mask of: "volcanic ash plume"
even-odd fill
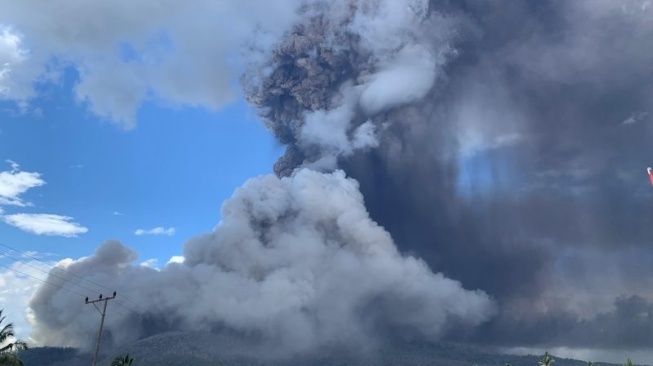
[[[429,10],[427,0],[363,0],[329,2],[327,8],[321,1],[305,8],[304,21],[298,24],[281,41],[269,59],[252,65],[242,79],[247,99],[259,108],[261,117],[281,142],[288,145],[287,152],[275,165],[275,171],[281,175],[289,175],[297,166],[307,166],[320,170],[336,169],[340,158],[350,156],[357,151],[363,151],[379,146],[379,132],[388,127],[385,112],[423,99],[443,75],[442,66],[455,53],[450,44],[455,34],[454,21]]]
[[[334,1],[331,7],[306,6],[302,20],[281,41],[270,58],[252,67],[244,78],[246,95],[287,151],[274,168],[279,176],[289,175],[300,166],[326,171],[339,168],[358,181],[370,216],[390,233],[402,252],[416,253],[435,269],[471,288],[480,288],[496,297],[501,314],[472,334],[473,341],[507,345],[544,345],[596,347],[598,342],[587,332],[569,330],[603,319],[621,319],[624,295],[653,301],[649,289],[653,277],[643,258],[653,258],[650,242],[653,235],[651,193],[644,171],[653,153],[650,138],[653,128],[647,115],[653,109],[651,77],[653,61],[651,7],[648,1],[490,1],[423,1]],[[645,336],[603,341],[616,347],[636,346],[653,336],[649,331]],[[600,323],[616,329],[617,321]],[[642,321],[633,317],[627,324]]]
[[[136,258],[135,253],[117,242],[106,242],[93,256],[68,264],[67,269],[96,282],[116,284],[120,296],[126,296],[150,311],[137,317],[112,313],[108,320],[108,338],[119,343],[168,329],[183,330],[207,330],[221,325],[248,334],[256,334],[282,351],[303,351],[324,345],[368,345],[390,334],[438,340],[452,327],[477,326],[494,314],[493,301],[482,291],[467,291],[457,282],[431,272],[422,260],[400,255],[389,234],[368,217],[357,182],[346,177],[342,171],[325,174],[309,170],[301,170],[291,177],[264,176],[247,181],[223,206],[223,219],[213,232],[190,240],[184,247],[185,263],[169,264],[159,271],[132,265]],[[35,338],[48,343],[89,346],[90,335],[95,330],[97,314],[76,297],[56,288],[41,287],[30,304],[38,319]],[[49,281],[57,283],[58,278],[50,276]]]
[[[336,342],[356,344],[389,334],[432,339],[442,336],[504,346],[634,347],[653,337],[652,328],[638,315],[651,308],[653,277],[646,261],[653,257],[649,238],[653,237],[651,192],[642,167],[650,166],[652,125],[647,116],[653,108],[651,7],[640,1],[557,1],[297,0],[277,9],[286,21],[250,43],[243,55],[249,62],[242,77],[243,93],[287,152],[274,166],[276,175],[249,180],[224,206],[223,219],[213,233],[191,240],[185,247],[185,264],[169,264],[159,271],[132,265],[136,254],[114,241],[101,247],[94,256],[69,264],[69,268],[95,281],[107,283],[151,311],[133,317],[111,318],[108,328],[115,344],[166,330],[189,330],[221,326],[277,341],[283,350],[304,350]],[[42,287],[32,302],[38,338],[48,343],[86,344],[96,330],[95,315],[67,293]],[[213,61],[209,41],[189,55]],[[457,332],[465,326],[481,325],[472,332]],[[638,335],[606,338],[605,333]],[[423,261],[402,254],[417,254]]]

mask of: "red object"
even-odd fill
[[[648,173],[651,184],[653,187],[653,170],[648,170]]]

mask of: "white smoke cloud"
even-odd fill
[[[281,179],[274,176],[264,176],[247,181],[222,207],[222,220],[213,232],[190,240],[184,247],[184,261],[174,260],[158,271],[136,264],[137,254],[117,242],[107,242],[92,256],[69,264],[67,269],[96,282],[113,284],[119,293],[164,318],[177,321],[181,329],[200,330],[215,324],[223,324],[233,329],[259,333],[285,351],[302,351],[329,344],[365,344],[376,337],[378,325],[393,326],[435,340],[452,324],[472,326],[486,321],[494,312],[493,302],[484,292],[464,290],[459,283],[432,272],[421,260],[401,255],[387,232],[369,218],[356,182],[339,171],[329,174],[302,169],[295,176]],[[96,315],[83,302],[52,287],[42,287],[35,295],[30,305],[36,316],[34,339],[43,343],[87,346],[96,324],[88,319]],[[138,328],[138,322],[130,321],[130,327],[121,326],[129,319],[115,315],[106,324],[115,341],[129,341],[147,330]]]
[[[306,166],[324,170],[334,170],[337,166],[337,157],[348,156],[359,150],[377,147],[379,143],[376,133],[376,126],[369,121],[359,126],[352,125],[358,109],[362,109],[368,116],[372,116],[384,110],[407,104],[423,98],[433,87],[436,81],[439,68],[444,65],[444,57],[438,59],[423,45],[408,45],[400,50],[391,60],[378,65],[380,71],[362,78],[358,84],[350,82],[344,84],[338,97],[339,101],[334,101],[335,107],[329,110],[320,110],[306,114],[300,142],[303,146],[315,146],[321,149],[321,157],[317,161]]]
[[[345,31],[355,35],[357,49],[361,48],[360,53],[369,55],[364,65],[355,65],[364,69],[360,74],[343,83],[337,96],[327,103],[329,108],[304,112],[298,144],[307,150],[318,148],[319,156],[305,166],[322,170],[336,169],[338,157],[348,156],[359,150],[378,147],[379,143],[377,132],[380,126],[375,126],[369,119],[384,111],[419,101],[429,93],[443,75],[442,68],[455,53],[452,43],[455,36],[455,22],[435,14],[428,15],[428,1],[419,0],[377,1],[360,1],[351,7],[336,6],[326,13],[331,25],[344,26]],[[322,30],[324,34],[317,35],[334,50],[338,50],[337,41],[331,40],[329,34],[342,31],[338,29]],[[423,39],[422,33],[427,29],[441,33],[436,41]],[[310,63],[300,60],[307,73],[319,75],[321,70],[312,70]],[[361,125],[360,118],[361,110],[368,121]]]
[[[359,91],[348,82],[342,89],[342,101],[340,105],[330,110],[320,110],[306,114],[304,125],[301,132],[301,144],[306,147],[315,146],[319,147],[321,151],[321,157],[317,161],[307,165],[313,169],[331,171],[337,167],[337,157],[348,156],[359,150],[377,147],[379,143],[376,133],[376,126],[369,121],[355,128],[351,125],[356,113],[358,96]]]
[[[425,96],[433,86],[436,79],[438,68],[444,64],[444,60],[437,60],[430,50],[421,45],[410,45],[403,48],[392,61],[379,72],[370,76],[368,82],[364,84],[360,99],[361,106],[369,114],[375,114],[381,111],[419,100]]]
[[[14,324],[14,330],[17,338],[27,341],[30,331],[30,325],[28,321],[31,314],[25,304],[29,303],[30,298],[39,286],[43,284],[42,280],[46,277],[44,274],[50,267],[49,262],[43,262],[22,258],[22,262],[7,263],[8,259],[3,258],[0,254],[0,259],[4,259],[2,268],[0,271],[0,303],[2,303],[3,315],[7,317],[6,322],[10,322]],[[2,325],[7,325],[4,321]]]
[[[249,55],[254,57],[253,49],[264,53],[295,20],[297,7],[307,1],[301,0],[283,0],[271,2],[257,0],[233,1],[196,0],[181,3],[173,0],[115,1],[104,0],[89,2],[66,0],[57,3],[1,0],[0,6],[0,35],[0,95],[6,99],[21,101],[35,96],[34,83],[56,75],[62,65],[77,69],[80,78],[75,90],[77,98],[87,103],[93,112],[129,128],[135,127],[135,111],[147,97],[158,98],[175,105],[190,105],[216,109],[234,100],[237,91],[234,87],[234,79],[240,67],[237,62],[242,47],[246,44],[250,47]]]
[[[325,149],[330,149],[341,154],[347,154],[351,153],[351,142],[347,134],[350,127],[350,122],[354,118],[356,105],[355,98],[348,85],[344,91],[344,101],[340,106],[328,111],[321,110],[307,114],[305,118],[305,124],[302,130],[302,142],[309,144],[315,144],[320,146]]]
[[[415,37],[420,31],[420,27],[428,15],[429,5],[429,0],[362,0],[356,2],[356,12],[353,20],[348,26],[351,32],[360,36],[364,47],[373,51],[379,59],[395,54],[396,50],[400,49],[414,41]],[[350,16],[346,12],[345,17]]]

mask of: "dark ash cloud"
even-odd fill
[[[130,267],[127,257],[103,268],[122,277],[136,270],[149,289],[175,288],[158,311],[173,315],[170,327],[177,329],[217,321],[235,329],[252,330],[302,350],[338,339],[363,339],[378,329],[431,339],[461,340],[499,346],[564,346],[618,348],[638,347],[647,344],[653,273],[650,268],[653,208],[653,193],[644,173],[653,156],[651,123],[622,123],[627,118],[652,109],[653,9],[642,1],[496,1],[344,0],[335,2],[309,1],[301,8],[297,24],[278,41],[270,57],[254,60],[241,79],[246,97],[258,109],[263,122],[288,150],[274,167],[279,178],[263,177],[246,184],[225,207],[224,220],[212,234],[194,239],[185,246],[186,263],[157,271]],[[57,294],[41,289],[33,304],[42,336],[71,337],[79,331],[69,318],[62,317],[70,327],[54,332],[64,322],[49,324],[45,316],[64,304]],[[146,325],[131,338],[153,332]],[[116,244],[109,244],[117,252],[129,251]],[[188,296],[205,297],[188,304]],[[122,285],[136,293],[131,281]],[[207,306],[220,300],[223,306]]]
[[[624,117],[651,109],[653,50],[648,41],[653,32],[651,9],[642,1],[619,2],[601,1],[534,1],[515,3],[487,1],[430,1],[429,12],[403,35],[404,45],[418,45],[444,57],[429,66],[438,74],[427,93],[401,103],[388,103],[382,109],[366,109],[360,95],[347,131],[351,136],[364,121],[374,124],[378,143],[372,148],[336,156],[337,164],[359,182],[371,217],[389,231],[403,252],[419,255],[432,267],[472,288],[482,288],[499,298],[501,314],[467,340],[508,345],[533,344],[566,345],[573,333],[576,346],[627,346],[629,342],[600,341],[573,329],[582,325],[620,303],[622,296],[639,296],[650,300],[644,283],[649,283],[652,272],[639,263],[652,255],[649,248],[653,235],[651,193],[643,172],[653,155],[650,139],[652,127],[644,122],[623,128]],[[368,75],[385,72],[383,63],[374,63],[376,49],[366,46],[347,25],[330,28],[318,16],[284,40],[283,55],[271,59],[264,94],[272,97],[250,100],[260,107],[267,125],[289,149],[276,165],[277,174],[289,175],[295,167],[310,165],[326,152],[301,140],[307,117],[317,110],[338,108],[331,103],[344,89],[365,85]],[[310,54],[315,65],[329,65],[329,53],[339,54],[338,73],[311,68],[317,77],[307,76],[302,59]],[[390,95],[405,87],[399,82],[385,90]],[[305,103],[300,96],[314,95],[320,103]],[[325,41],[332,33],[339,35],[337,46]],[[306,33],[313,41],[304,44],[294,40]],[[573,268],[585,268],[592,276],[579,276]],[[310,80],[322,80],[316,90]],[[616,323],[607,321],[605,333]],[[615,257],[629,260],[608,261]]]

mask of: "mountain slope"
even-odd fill
[[[474,364],[481,366],[502,366],[508,362],[514,366],[538,366],[538,356],[524,356],[506,355],[482,351],[466,345],[421,343],[394,344],[378,351],[365,354],[356,354],[342,350],[333,350],[283,359],[252,356],[260,351],[244,340],[221,334],[206,332],[188,332],[186,333],[169,333],[152,336],[116,350],[99,361],[100,366],[108,366],[114,355],[129,353],[135,359],[134,366],[261,366],[265,365],[276,366],[304,365],[321,366],[334,366],[338,365],[363,366],[381,365],[386,366],[470,366]],[[73,349],[48,347],[30,349],[21,353],[25,366],[87,366],[92,360],[91,355],[80,353]],[[555,366],[585,366],[587,361],[556,358]],[[604,366],[609,366],[614,364],[600,363]]]

